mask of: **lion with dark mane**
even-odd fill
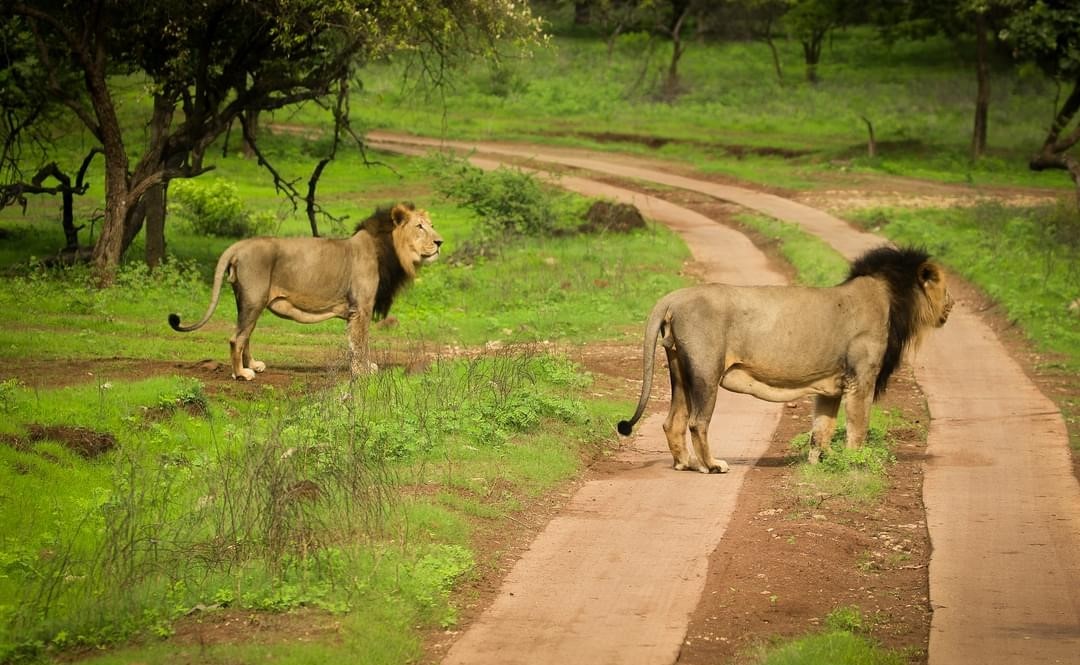
[[[656,341],[659,337],[667,355],[672,392],[671,407],[663,428],[677,469],[695,468],[704,473],[728,471],[728,464],[711,456],[707,434],[719,387],[774,402],[786,402],[810,395],[816,396],[809,458],[815,464],[823,451],[828,451],[842,397],[847,402],[846,446],[859,447],[866,438],[871,402],[882,394],[905,354],[916,349],[926,331],[945,324],[953,304],[942,268],[922,250],[884,246],[868,252],[853,262],[847,280],[835,287],[701,285],[678,290],[661,298],[652,310],[645,328],[643,387],[634,417],[618,424],[619,433],[627,437],[644,412],[651,390]],[[693,461],[684,441],[688,427],[697,461]]]
[[[369,321],[386,316],[397,293],[416,276],[419,267],[437,260],[443,240],[433,228],[428,213],[406,203],[376,210],[350,238],[251,238],[238,241],[224,251],[216,266],[210,304],[201,321],[183,327],[177,314],[168,315],[172,329],[185,333],[202,327],[210,318],[218,303],[223,280],[232,283],[238,311],[236,330],[230,340],[232,377],[250,381],[266,364],[252,358],[249,339],[262,311],[268,308],[274,315],[302,323],[316,323],[336,317],[347,320],[351,371],[355,374],[368,371],[367,344]]]

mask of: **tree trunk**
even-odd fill
[[[142,198],[145,214],[145,259],[148,266],[153,269],[159,266],[165,258],[166,244],[164,232],[166,212],[167,184],[159,184],[151,188]]]
[[[783,85],[783,73],[777,47],[776,46],[772,36],[771,25],[771,21],[766,28],[766,33],[764,39],[770,50],[777,78],[779,83]]]
[[[976,66],[977,84],[977,91],[973,131],[971,148],[973,160],[977,160],[984,154],[987,143],[988,121],[988,109],[990,101],[990,93],[989,60],[986,18],[983,13],[976,13],[976,50],[977,62]]]
[[[678,64],[685,51],[685,46],[681,36],[681,31],[689,11],[689,2],[683,2],[679,0],[674,0],[673,6],[679,13],[672,22],[670,29],[670,33],[672,41],[672,55],[664,82],[662,94],[665,101],[674,101],[680,93],[680,85],[678,71]]]
[[[1073,89],[1058,113],[1040,151],[1029,162],[1029,169],[1036,171],[1051,169],[1058,169],[1067,171],[1072,179],[1077,192],[1077,205],[1080,210],[1080,162],[1067,152],[1080,141],[1080,123],[1075,127],[1071,134],[1062,139],[1061,134],[1069,125],[1080,110],[1080,77],[1073,82]]]
[[[806,67],[805,73],[806,79],[809,83],[816,84],[819,80],[817,69],[820,59],[821,50],[824,39],[824,35],[820,35],[815,34],[808,40],[801,41],[804,53],[804,59]]]
[[[95,244],[92,259],[94,276],[100,286],[110,286],[115,278],[115,272],[123,253],[123,244],[125,227],[132,202],[130,198],[130,185],[128,180],[129,162],[118,117],[106,81],[106,66],[103,56],[85,64],[85,76],[87,88],[98,122],[97,131],[105,161],[105,207],[101,233]]]
[[[95,243],[92,259],[96,282],[103,287],[111,285],[115,277],[115,272],[123,253],[124,232],[129,211],[127,196],[128,191],[126,173],[119,170],[114,163],[106,167],[105,212],[100,235]],[[105,159],[107,164],[114,160]]]
[[[248,109],[244,111],[245,121],[250,136],[253,140],[258,137],[259,111],[256,109]],[[251,144],[247,136],[243,136],[243,156],[249,159],[255,156],[255,149]]]
[[[868,158],[874,158],[877,156],[877,146],[872,123],[866,116],[861,116],[862,119],[867,126],[868,136]]]

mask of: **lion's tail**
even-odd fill
[[[229,269],[235,253],[235,244],[224,251],[216,265],[211,298],[208,308],[202,319],[192,325],[184,326],[180,324],[180,315],[171,312],[168,317],[169,325],[175,330],[181,332],[190,332],[203,326],[211,317],[214,312],[219,301],[220,293],[225,274]]]
[[[655,305],[646,324],[643,345],[643,379],[642,390],[635,413],[629,420],[620,421],[617,426],[618,432],[623,436],[630,436],[634,426],[640,419],[643,414],[650,396],[657,339],[664,324],[668,322],[669,309],[665,298]],[[665,335],[664,344],[669,345],[670,341]],[[666,334],[670,335],[670,331]]]

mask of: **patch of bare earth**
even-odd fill
[[[887,647],[906,650],[912,663],[925,663],[931,615],[928,600],[927,564],[930,550],[921,497],[926,415],[923,399],[908,370],[895,378],[881,406],[900,410],[913,426],[891,432],[897,460],[889,469],[887,490],[879,502],[863,506],[838,496],[801,497],[790,438],[810,429],[812,406],[808,399],[788,405],[767,454],[759,460],[746,481],[734,515],[718,548],[711,554],[706,589],[691,619],[678,662],[692,664],[747,662],[754,649],[776,637],[791,638],[824,629],[825,616],[839,607],[859,607],[869,629],[867,636]]]

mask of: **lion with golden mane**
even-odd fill
[[[235,379],[251,380],[267,366],[251,356],[250,337],[262,311],[268,308],[274,315],[302,323],[318,323],[335,317],[347,320],[350,364],[353,374],[367,372],[367,342],[369,321],[386,316],[398,291],[415,277],[419,267],[437,260],[443,240],[433,227],[428,213],[407,203],[379,209],[359,226],[350,238],[251,238],[238,241],[226,249],[217,262],[209,307],[199,322],[183,327],[177,314],[167,317],[173,330],[188,332],[202,327],[216,310],[224,278],[232,284],[238,311],[236,330],[230,340],[232,374]]]
[[[869,251],[853,262],[847,280],[834,287],[700,285],[677,290],[661,298],[652,310],[645,328],[643,387],[634,417],[618,423],[618,432],[627,437],[644,412],[651,390],[656,341],[658,337],[667,355],[672,393],[670,410],[663,427],[676,469],[693,468],[705,473],[728,471],[728,464],[711,456],[707,434],[719,387],[774,402],[786,402],[810,395],[816,396],[809,459],[816,464],[823,450],[828,451],[841,399],[846,399],[846,446],[860,447],[867,433],[871,402],[882,394],[906,352],[913,351],[928,330],[945,324],[953,304],[942,268],[922,250],[885,246]],[[684,441],[688,427],[697,461],[693,461]]]

